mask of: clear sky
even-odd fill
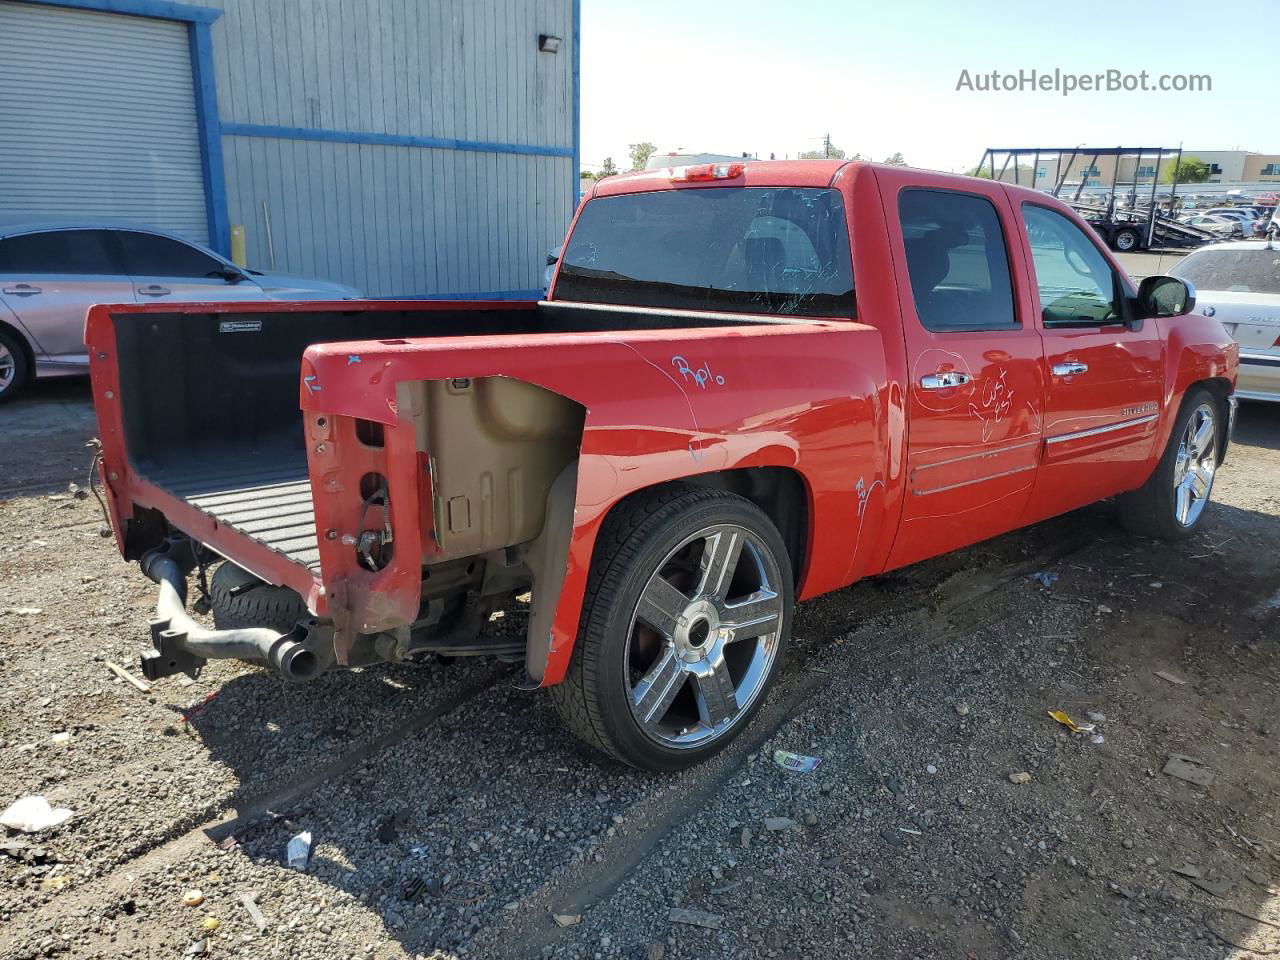
[[[592,168],[609,156],[626,170],[629,143],[650,140],[662,151],[777,154],[778,158],[818,147],[828,131],[835,146],[879,160],[899,150],[911,165],[947,170],[973,167],[987,146],[1139,145],[1280,152],[1280,1],[1134,3],[1081,0],[1065,3],[986,2],[922,3],[909,0],[774,0],[582,0],[582,160]],[[1033,68],[1043,72],[1148,71],[1150,84],[1165,74],[1210,74],[1210,92],[957,92],[961,71],[1015,73]]]

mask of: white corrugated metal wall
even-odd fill
[[[347,281],[373,295],[532,290],[540,286],[546,251],[560,241],[576,199],[572,46],[575,6],[572,0],[327,0],[301,4],[287,0],[228,0],[212,30],[230,222],[245,226],[250,265],[270,266],[267,225],[277,269]],[[540,53],[537,38],[545,32],[564,40],[559,53]],[[463,140],[464,150],[422,145]]]
[[[204,242],[207,238],[207,216],[187,25],[168,20],[0,1],[0,216],[7,218],[119,218],[152,224]]]
[[[350,282],[373,296],[526,291],[539,289],[547,250],[560,242],[576,199],[575,0],[186,0],[0,0],[0,7],[48,32],[69,19],[94,25],[75,42],[55,43],[36,64],[0,53],[0,119],[27,125],[17,74],[43,77],[49,102],[65,100],[68,109],[33,129],[34,155],[0,154],[0,190],[41,199],[31,213],[107,214],[149,221],[226,250],[225,221],[245,227],[249,265],[290,272]],[[51,162],[62,143],[83,144],[89,128],[118,138],[120,152],[93,146],[107,171],[98,182]],[[170,120],[160,127],[145,114],[182,111],[183,140]],[[558,54],[538,51],[539,33],[562,38]],[[56,181],[57,189],[35,190],[42,177]],[[0,151],[16,149],[7,129]],[[0,29],[1,46],[14,31]]]

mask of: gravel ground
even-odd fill
[[[710,764],[674,777],[644,775],[587,756],[561,728],[544,696],[516,691],[510,666],[466,661],[359,670],[290,688],[254,668],[214,663],[194,685],[170,677],[145,694],[112,675],[107,660],[136,671],[154,590],[100,535],[97,502],[67,492],[82,480],[93,423],[83,382],[44,384],[0,414],[0,548],[0,804],[37,793],[76,815],[23,848],[0,836],[0,957],[540,957],[804,957],[826,954],[886,957],[1240,958],[1280,951],[1280,833],[1273,711],[1280,675],[1275,633],[1280,600],[1280,409],[1248,405],[1204,531],[1177,547],[1125,536],[1100,506],[842,591],[800,607],[788,666],[751,730]],[[1162,773],[1171,755],[1193,756],[1214,782],[1201,787]],[[307,872],[287,868],[285,846],[301,830],[315,837]],[[823,758],[813,773],[789,773],[772,761],[775,748]],[[1095,724],[1099,743],[1048,718],[1050,708]],[[241,895],[251,894],[266,924],[260,931]],[[1059,575],[1049,587],[1027,577],[1033,571]]]

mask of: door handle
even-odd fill
[[[42,289],[25,283],[21,283],[13,287],[7,287],[3,288],[3,293],[18,296],[33,296],[41,293]]]
[[[959,371],[940,371],[934,374],[923,376],[920,382],[922,388],[932,390],[952,388],[968,383],[970,379],[969,375]]]
[[[170,294],[171,290],[161,286],[153,284],[146,287],[142,287],[138,288],[138,293],[149,296],[161,296]]]
[[[1088,366],[1083,363],[1075,361],[1070,361],[1052,365],[1052,373],[1056,376],[1069,376],[1083,374],[1088,371]]]

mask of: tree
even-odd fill
[[[629,145],[629,152],[632,164],[631,169],[637,171],[644,169],[649,158],[655,153],[657,148],[653,143],[647,142],[635,143]]]
[[[907,165],[902,153],[900,152],[896,152],[883,160],[882,163],[889,165]]]
[[[619,170],[611,156],[605,158],[600,171],[596,177],[597,180],[618,174]]]
[[[1006,168],[1002,172],[998,166],[996,172],[1002,182],[1019,184],[1025,186],[1034,186],[1035,180],[1033,167],[1019,163],[1016,167],[1016,177],[1014,168]],[[965,175],[985,179],[993,179],[990,164],[986,164],[979,168],[970,168]]]
[[[596,180],[595,174],[588,170],[584,169],[580,171],[580,180]]]
[[[804,151],[798,154],[799,159],[816,159],[827,158],[844,159],[846,155],[843,150],[833,145],[828,134],[824,139],[823,147],[819,149],[810,151]]]
[[[1178,163],[1169,165],[1162,173],[1161,181],[1165,183],[1174,183],[1176,178],[1176,183],[1202,183],[1207,182],[1210,175],[1209,165],[1195,156],[1183,156]]]

